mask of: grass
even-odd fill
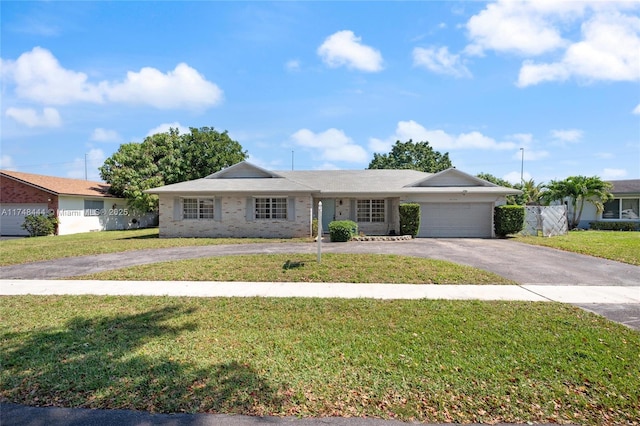
[[[498,275],[475,268],[445,261],[394,255],[356,254],[324,254],[319,265],[315,254],[262,254],[260,255],[241,255],[173,261],[130,267],[73,278],[82,279],[109,280],[127,280],[223,281],[280,282],[336,282],[359,283],[458,284],[517,284]]]
[[[573,231],[563,236],[556,236],[549,238],[530,236],[521,236],[513,237],[516,241],[558,249],[598,257],[640,266],[640,232],[590,231]]]
[[[637,425],[640,418],[640,333],[577,308],[553,303],[450,301],[391,301],[319,299],[260,299],[63,296],[2,296],[0,397],[6,401],[31,405],[145,410],[155,412],[196,412],[286,416],[362,416],[433,422],[528,422],[609,425],[620,424]]]
[[[111,231],[84,233],[51,237],[43,237],[25,238],[3,241],[0,245],[0,266],[4,266],[39,261],[70,257],[130,251],[134,250],[176,247],[267,242],[271,243],[286,242],[308,242],[310,239],[296,239],[220,238],[159,238],[158,228],[121,231]]]

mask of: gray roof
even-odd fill
[[[263,169],[246,162],[242,162],[203,178],[151,189],[144,192],[159,194],[188,194],[192,195],[217,193],[272,194],[276,195],[298,193],[332,196],[351,196],[364,195],[397,196],[407,194],[436,194],[462,192],[503,195],[520,194],[518,190],[497,186],[455,169],[451,169],[435,174],[411,170],[391,170],[387,169],[361,170],[273,171]]]
[[[318,190],[285,178],[250,178],[220,179],[203,178],[194,180],[178,183],[148,190],[147,192],[156,194],[169,193],[187,193],[192,194],[217,192],[215,193],[238,193],[245,192],[270,194],[289,193],[309,193],[318,192]]]
[[[611,192],[614,194],[640,194],[640,179],[632,179],[630,180],[613,180],[608,182],[613,183],[613,188]]]
[[[368,193],[395,192],[404,187],[427,177],[431,174],[413,170],[388,170],[378,169],[376,170],[329,170],[307,171],[277,171],[278,175],[309,187],[318,188],[323,193],[339,194],[354,193]]]

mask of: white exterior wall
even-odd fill
[[[309,196],[295,196],[295,220],[259,220],[247,221],[246,211],[247,195],[214,197],[221,200],[221,217],[213,219],[174,219],[174,202],[180,198],[168,195],[160,195],[159,200],[160,226],[160,237],[202,237],[221,238],[225,237],[244,238],[287,238],[310,237],[310,216],[311,200]]]
[[[63,235],[97,231],[135,229],[153,225],[155,214],[147,214],[140,216],[133,216],[131,211],[127,206],[126,200],[120,199],[108,198],[104,199],[104,212],[99,216],[85,216],[84,205],[84,199],[101,200],[96,198],[84,197],[78,197],[60,196],[58,202],[58,235]],[[135,217],[137,223],[131,223]]]

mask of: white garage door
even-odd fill
[[[492,236],[492,203],[421,203],[421,222],[418,237],[439,237],[444,238],[455,237],[488,238]]]
[[[6,204],[4,203],[0,205],[0,235],[5,236],[25,236],[29,235],[28,232],[21,228],[25,217],[30,214],[39,214],[46,213],[48,208],[46,204],[28,204],[24,203],[14,204]]]

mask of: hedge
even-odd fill
[[[401,204],[399,207],[400,229],[400,235],[410,235],[413,237],[417,236],[420,226],[420,205],[416,203],[409,203],[405,204]]]
[[[590,229],[595,230],[621,231],[640,231],[640,223],[634,222],[627,222],[605,221],[598,221],[594,222],[590,222]]]
[[[525,212],[524,206],[514,205],[503,205],[494,207],[494,229],[497,236],[504,237],[510,234],[515,234],[519,232],[524,228]]]

